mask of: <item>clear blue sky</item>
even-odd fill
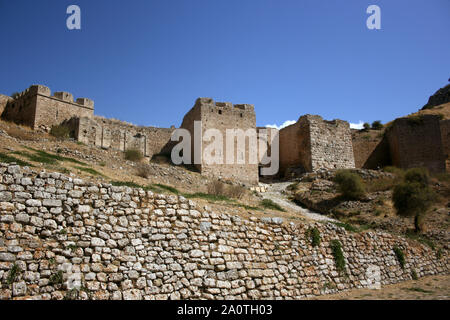
[[[446,84],[450,74],[450,0],[418,0],[326,0],[127,0],[70,0],[0,0],[0,93],[10,94],[22,90],[35,83],[47,85],[53,91],[69,91],[76,97],[88,97],[95,100],[96,114],[128,121],[139,125],[179,126],[185,113],[191,108],[197,96],[211,97],[218,101],[255,104],[258,125],[280,124],[287,120],[295,120],[305,113],[318,114],[327,119],[339,118],[352,122],[381,120],[385,122],[415,111],[424,105],[431,94]],[[81,30],[71,31],[66,28],[66,9],[72,3],[81,7]],[[381,7],[381,30],[368,30],[366,26],[366,9],[371,3]]]

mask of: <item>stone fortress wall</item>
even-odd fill
[[[75,117],[65,122],[64,125],[70,128],[76,140],[91,146],[95,146],[107,149],[111,148],[116,150],[125,151],[129,149],[135,149],[140,151],[145,156],[151,158],[155,155],[169,151],[164,149],[168,143],[175,128],[164,128],[137,126],[116,120],[108,119],[101,117],[95,116],[93,117],[83,117],[79,118]]]
[[[355,168],[355,163],[350,128],[348,122],[340,120],[327,121],[316,115],[306,115],[301,117],[296,123],[280,130],[280,163],[281,173],[290,167],[300,167],[306,172],[316,171],[321,168],[332,169]]]
[[[9,120],[29,126],[35,129],[40,128],[49,128],[73,117],[92,117],[94,113],[94,102],[86,98],[79,98],[74,101],[73,95],[67,92],[55,92],[52,96],[49,87],[39,85],[33,85],[26,90],[22,92],[12,101],[7,104],[2,115],[4,119]]]
[[[251,129],[256,133],[256,117],[253,105],[245,104],[238,104],[234,105],[228,102],[216,102],[210,98],[198,98],[194,106],[185,116],[182,123],[181,127],[190,131],[192,140],[191,143],[192,150],[191,154],[194,158],[194,151],[195,139],[199,139],[194,135],[194,121],[201,121],[201,126],[202,136],[204,136],[205,131],[209,129],[218,129],[222,134],[224,143],[221,152],[224,163],[227,156],[225,144],[226,142],[226,129],[241,129],[244,131]],[[197,169],[203,174],[209,176],[214,176],[226,179],[232,179],[249,183],[254,184],[258,182],[258,161],[251,163],[249,159],[249,143],[246,138],[245,149],[238,149],[235,142],[234,154],[235,164],[208,164],[203,157],[201,163],[196,165]],[[204,142],[201,149],[202,154],[207,146]],[[241,164],[235,163],[239,160],[245,160],[245,163]]]
[[[0,299],[62,299],[68,296],[97,299],[297,299],[355,288],[363,288],[376,281],[384,285],[411,279],[413,271],[419,276],[448,273],[449,259],[445,250],[441,256],[427,246],[382,232],[350,233],[330,223],[322,224],[285,223],[282,218],[256,217],[245,218],[212,212],[198,208],[195,203],[180,196],[155,194],[148,191],[88,182],[56,173],[36,172],[14,165],[0,164]],[[346,270],[338,272],[330,244],[333,239],[341,242]],[[320,231],[320,245],[314,247],[306,233],[313,225]],[[405,253],[405,266],[401,267],[393,250],[397,246]],[[71,283],[82,290],[72,290]],[[9,277],[13,269],[16,277]]]
[[[407,118],[402,118],[396,119],[391,127],[386,132],[389,143],[393,166],[394,165],[401,168],[406,168],[423,167],[427,168],[432,172],[441,172],[445,171],[445,158],[441,136],[440,121],[440,117],[436,115],[423,115],[419,117]]]
[[[404,168],[423,166],[434,172],[444,171],[449,152],[448,123],[431,117],[424,121],[417,122],[414,130],[410,130],[406,120],[396,120],[385,137],[371,141],[352,140],[352,136],[347,122],[340,120],[327,121],[316,115],[304,115],[294,124],[278,131],[280,151],[279,155],[280,165],[279,176],[283,177],[288,170],[292,168],[298,172],[310,172],[323,168],[328,169],[361,167],[375,169],[391,164]],[[174,143],[169,140],[175,128],[140,127],[116,120],[94,116],[94,102],[86,98],[79,98],[74,102],[73,96],[66,92],[55,92],[52,96],[49,87],[35,84],[13,99],[0,94],[0,110],[3,118],[30,126],[35,129],[40,128],[49,131],[52,126],[62,124],[69,127],[74,137],[79,141],[89,145],[119,150],[138,149],[148,158],[160,153],[169,154]],[[226,129],[259,130],[263,128],[256,128],[255,106],[246,104],[234,105],[228,102],[215,102],[210,98],[199,98],[192,109],[185,116],[180,127],[190,130],[192,137],[192,148],[194,148],[194,121],[202,121],[202,132],[212,128],[217,129],[224,134]],[[250,164],[247,138],[245,150],[234,149],[235,156],[246,161],[242,164],[209,164],[203,161],[195,166],[204,175],[234,180],[250,184],[258,184],[260,164]],[[202,154],[209,143],[202,143]],[[267,149],[271,150],[270,141],[267,141]],[[222,155],[226,160],[226,152],[224,148]],[[261,160],[264,151],[257,156]]]

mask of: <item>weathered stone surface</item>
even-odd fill
[[[333,224],[319,223],[312,224],[319,230],[321,241],[318,247],[313,248],[305,233],[312,225],[302,222],[286,224],[281,218],[267,216],[262,219],[256,217],[246,218],[197,210],[196,204],[180,197],[169,197],[126,188],[95,186],[81,180],[72,184],[65,184],[68,178],[60,174],[40,173],[38,184],[35,177],[29,177],[36,192],[30,193],[33,198],[25,200],[15,195],[22,189],[0,182],[3,192],[11,193],[11,202],[0,202],[0,278],[5,280],[14,263],[21,269],[13,286],[0,289],[0,299],[23,298],[63,299],[68,292],[65,285],[54,284],[58,269],[62,271],[63,281],[82,279],[85,291],[80,291],[80,298],[87,299],[200,299],[254,299],[269,298],[298,299],[310,296],[367,286],[370,282],[368,268],[379,268],[379,280],[383,285],[411,279],[412,269],[420,276],[449,272],[448,253],[445,249],[440,258],[429,248],[383,232],[349,233]],[[58,199],[41,199],[48,185],[70,191],[83,186],[86,190],[81,198],[62,197]],[[336,268],[329,242],[336,239],[341,242],[346,264],[346,277]],[[406,266],[401,269],[393,249],[396,245],[405,253]],[[119,203],[112,199],[112,194],[118,194],[117,198],[129,200]],[[93,199],[106,199],[97,207]],[[0,163],[0,173],[9,166]],[[325,276],[330,286],[323,286]],[[160,201],[158,208],[154,207],[156,201]],[[14,169],[20,177],[22,172]],[[204,293],[198,294],[200,286]]]

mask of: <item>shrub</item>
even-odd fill
[[[344,272],[345,270],[345,260],[342,249],[342,246],[339,240],[332,240],[330,244],[334,258],[335,262],[336,268],[339,272]]]
[[[217,196],[221,195],[225,195],[224,191],[225,189],[225,185],[221,182],[216,180],[211,182],[207,185],[207,190],[208,194]]]
[[[10,285],[15,282],[15,281],[17,277],[21,272],[21,268],[16,264],[13,264],[8,274],[7,279],[7,284]]]
[[[380,130],[384,127],[380,120],[377,120],[373,122],[371,128],[372,126],[372,129],[376,130]]]
[[[309,228],[306,233],[307,238],[309,238],[313,247],[319,246],[320,242],[320,231],[316,228],[318,227],[312,227],[314,228]]]
[[[419,279],[417,274],[416,270],[412,270],[411,275],[412,279],[414,280],[418,280]]]
[[[425,168],[413,168],[408,170],[407,170],[404,177],[405,182],[414,183],[418,183],[422,185],[423,186],[427,186],[429,183],[429,174],[427,169]]]
[[[360,176],[355,173],[351,172],[348,170],[340,170],[336,173],[334,181],[337,183],[339,192],[345,197],[351,199],[356,199],[354,200],[361,199],[365,194],[365,190],[364,185]]]
[[[417,182],[403,182],[395,187],[392,197],[397,214],[401,216],[416,216],[423,213],[428,210],[431,205],[434,198],[434,193],[428,186],[424,186]]]
[[[55,285],[62,284],[63,282],[63,273],[60,269],[58,272],[51,275],[49,279],[49,284],[51,285]]]
[[[149,164],[145,164],[143,163],[138,165],[136,170],[139,177],[145,178],[149,178],[152,174],[153,173],[152,170],[151,166]]]
[[[393,249],[393,250],[398,261],[402,269],[404,269],[405,263],[405,256],[402,250],[397,246],[396,245]]]
[[[241,199],[244,195],[246,191],[247,190],[243,187],[238,185],[231,185],[226,188],[226,195],[232,198],[239,199]]]
[[[53,125],[50,131],[50,135],[51,135],[59,139],[63,139],[62,140],[71,138],[70,137],[70,130],[68,127],[60,125],[55,125],[54,127]]]
[[[363,124],[363,130],[367,131],[370,130],[371,127],[369,123],[368,124],[367,122]]]
[[[143,159],[143,156],[140,150],[134,149],[127,149],[125,152],[125,159],[128,160],[135,162],[139,162],[140,161]]]
[[[285,212],[285,210],[279,205],[273,201],[269,199],[263,199],[260,203],[260,204],[263,208],[275,210]]]

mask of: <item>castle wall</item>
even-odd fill
[[[330,169],[351,168],[355,167],[351,134],[348,122],[340,120],[326,121],[319,116],[313,115],[307,115],[300,117],[297,123],[282,129],[280,132],[280,161],[282,170],[280,172],[282,175],[288,167],[300,167],[306,171],[315,171],[322,168]]]
[[[447,249],[439,257],[437,252],[422,244],[380,231],[353,233],[331,223],[285,223],[282,218],[256,217],[245,218],[203,210],[181,196],[154,194],[148,191],[88,182],[56,173],[43,172],[35,174],[20,167],[0,163],[0,299],[75,299],[78,293],[80,299],[241,299],[298,299],[356,288],[365,288],[374,283],[385,285],[411,279],[414,270],[418,277],[448,273],[450,264]],[[331,247],[331,240],[338,240],[341,244],[346,266],[342,272],[337,269]],[[306,231],[314,226],[319,230],[320,244],[314,248]],[[401,267],[394,252],[394,247],[399,247],[405,254],[405,265]],[[8,283],[9,273],[15,264],[18,271],[12,284]],[[69,284],[76,285],[77,280],[82,290],[67,290]]]
[[[245,130],[252,129],[256,135],[256,118],[253,105],[234,105],[230,103],[215,103],[212,99],[206,98],[199,98],[196,102],[195,106],[187,113],[183,120],[181,127],[190,131],[192,139],[192,148],[194,148],[194,121],[200,119],[202,123],[202,136],[204,136],[205,131],[209,129],[217,129],[222,133],[223,139],[223,148],[220,150],[225,163],[227,155],[225,146],[227,129],[240,129]],[[235,180],[245,182],[252,184],[258,183],[258,161],[252,165],[249,160],[250,152],[248,138],[246,138],[245,149],[238,149],[235,142],[234,150],[235,164],[208,164],[202,157],[202,163],[196,166],[203,175]],[[202,154],[205,149],[211,142],[202,142]],[[239,164],[235,162],[239,159],[245,159],[245,164]]]
[[[424,167],[433,172],[440,172],[445,171],[445,160],[442,143],[439,116],[429,115],[424,115],[419,117],[405,118],[400,118],[395,120],[391,128],[388,129],[387,133],[393,165],[402,168]]]
[[[5,109],[7,104],[12,102],[14,99],[9,96],[4,95],[0,94],[0,116],[2,115]]]
[[[387,139],[382,133],[380,137],[380,131],[373,132],[367,131],[363,132],[355,130],[352,134],[352,142],[356,168],[373,169],[382,168],[391,164],[389,144]]]
[[[165,151],[164,148],[169,141],[172,133],[175,129],[150,127],[144,127],[136,126],[115,120],[95,116],[90,118],[85,117],[79,118],[74,118],[64,123],[69,127],[77,140],[85,144],[108,149],[109,148],[122,151],[130,149],[136,149],[141,151],[143,155],[151,158],[154,155]]]
[[[62,92],[57,92],[52,96],[49,88],[41,85],[33,85],[18,96],[13,102],[9,103],[3,115],[5,119],[13,121],[27,125],[35,129],[41,127],[48,129],[55,125],[59,125],[60,123],[73,117],[89,117],[93,116],[94,109],[94,105],[93,101],[86,98],[79,98],[75,103],[73,97],[70,93]]]
[[[311,158],[311,154],[307,151],[311,149],[310,142],[311,142],[309,132],[309,122],[297,121],[296,123],[281,129],[279,133],[280,141],[280,174],[283,175],[289,167],[301,167],[301,171],[307,172],[308,171],[312,171]]]
[[[441,137],[442,141],[442,145],[444,156],[446,160],[446,170],[450,170],[450,120],[441,120],[440,123]]]

